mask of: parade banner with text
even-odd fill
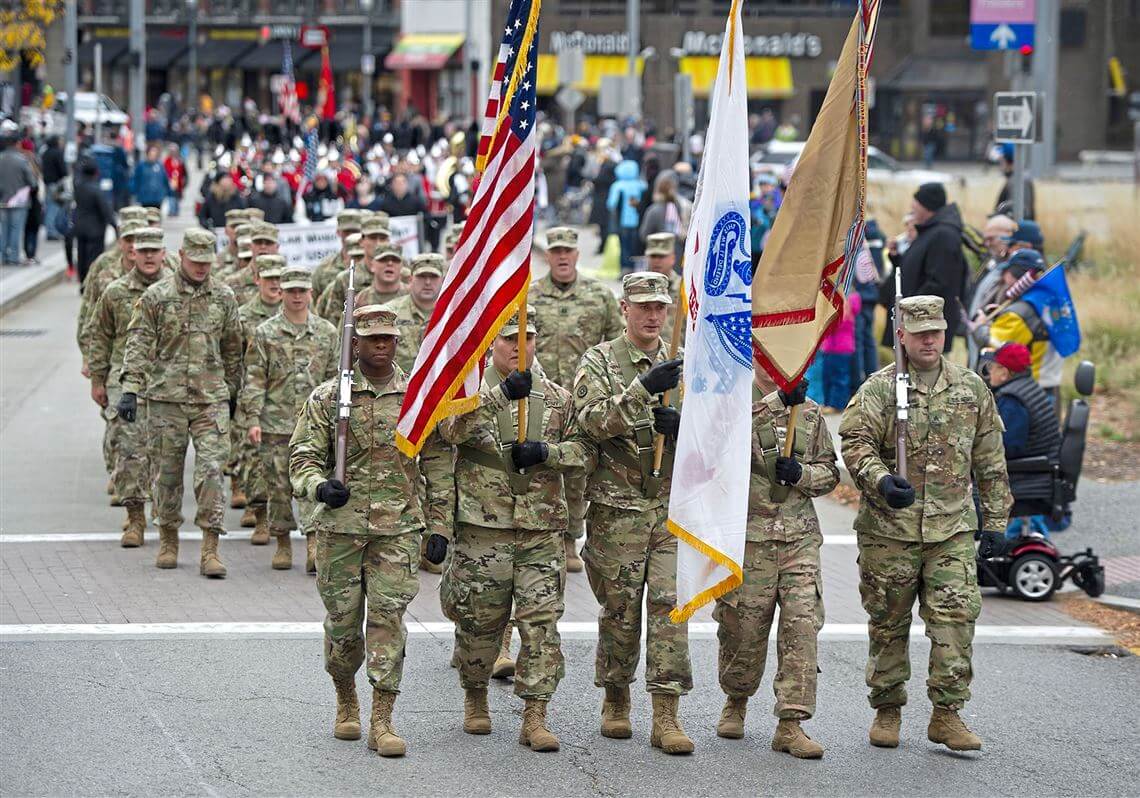
[[[323,258],[341,250],[341,242],[336,233],[336,221],[331,220],[323,222],[275,225],[278,231],[278,250],[287,260],[290,265],[299,265],[312,270]],[[405,258],[409,258],[420,252],[420,217],[416,216],[391,217],[389,224],[393,244],[401,247]],[[228,237],[224,228],[216,228],[215,232],[219,253],[228,246]]]

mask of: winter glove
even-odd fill
[[[516,370],[507,375],[501,383],[502,391],[509,400],[515,401],[523,399],[530,395],[532,386],[532,373],[528,370],[524,372],[520,372]]]
[[[134,393],[123,393],[120,398],[116,406],[118,417],[127,423],[131,423],[135,422],[137,413],[137,395]]]
[[[775,464],[775,472],[780,485],[791,486],[795,485],[800,481],[803,469],[801,464],[793,457],[789,457],[777,456]]]
[[[654,420],[654,428],[656,432],[675,439],[678,435],[680,420],[680,412],[673,407],[657,406],[652,409]]]
[[[540,441],[526,441],[512,444],[511,451],[512,462],[517,469],[522,470],[545,462],[549,456],[548,444]]]
[[[978,556],[983,559],[987,559],[999,556],[1002,554],[1005,548],[1005,537],[1004,532],[990,531],[982,531],[979,536]]]
[[[891,508],[896,509],[903,509],[913,504],[915,500],[915,490],[907,480],[897,475],[890,474],[885,476],[879,481],[878,488],[880,493]]]
[[[647,392],[651,394],[659,394],[676,387],[680,380],[683,363],[682,359],[677,358],[656,364],[638,377]]]
[[[431,534],[426,543],[424,551],[424,557],[431,563],[437,565],[441,564],[444,560],[446,556],[448,547],[448,540],[444,537],[438,534]]]
[[[334,479],[330,479],[319,484],[316,492],[317,500],[334,509],[344,506],[348,501],[350,494],[348,487],[338,480]]]
[[[808,384],[808,380],[804,377],[790,393],[782,389],[778,390],[778,396],[785,407],[790,407],[794,405],[803,404],[807,396]]]

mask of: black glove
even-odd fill
[[[652,410],[654,418],[654,428],[656,432],[675,439],[678,435],[680,420],[680,412],[673,407],[659,406],[654,406]]]
[[[659,394],[672,389],[678,385],[681,375],[683,363],[683,359],[677,358],[656,364],[638,377],[648,394]]]
[[[804,403],[807,396],[808,380],[804,377],[790,393],[782,389],[778,390],[778,396],[785,407],[789,407]]]
[[[136,421],[137,411],[137,395],[134,393],[123,393],[120,398],[116,407],[118,418],[128,423],[132,423]]]
[[[331,479],[319,484],[316,492],[317,500],[334,509],[344,506],[348,501],[350,494],[348,487],[338,480]]]
[[[513,442],[511,449],[511,457],[516,468],[520,470],[540,464],[546,461],[549,455],[548,443],[539,441]]]
[[[983,559],[987,559],[999,556],[1004,553],[1006,541],[1004,532],[990,531],[982,531],[978,537],[980,542],[978,549],[978,556]]]
[[[516,370],[507,375],[501,383],[502,389],[507,398],[513,401],[524,399],[530,395],[532,386],[532,373],[528,370],[524,372],[520,372]]]
[[[793,457],[777,456],[775,464],[775,472],[780,485],[791,486],[795,485],[800,481],[803,469],[801,464]]]
[[[426,542],[424,552],[424,557],[431,563],[437,565],[441,564],[445,559],[448,547],[448,540],[444,537],[438,534],[431,534]]]
[[[883,477],[878,484],[879,491],[889,506],[895,509],[903,509],[913,504],[915,500],[915,490],[908,481],[900,476],[891,474]]]
[[[228,400],[229,416],[231,420],[236,416],[236,412],[238,401],[236,397],[232,397]]]

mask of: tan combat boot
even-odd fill
[[[356,691],[354,677],[350,676],[333,677],[334,687],[336,691],[337,708],[334,729],[334,737],[343,740],[358,740],[361,736],[361,726],[359,716],[359,704]]]
[[[107,495],[113,496],[115,492],[113,479],[109,479],[106,488]]]
[[[540,752],[554,752],[559,750],[560,746],[559,738],[550,731],[546,724],[546,715],[547,701],[527,698],[525,703],[522,727],[520,732],[519,743],[528,747],[533,751]]]
[[[491,726],[487,697],[487,687],[482,688],[465,688],[463,731],[469,734],[478,735],[490,734]]]
[[[817,759],[822,758],[824,751],[823,747],[817,742],[808,737],[802,729],[798,720],[790,719],[780,719],[771,746],[773,751],[788,753],[797,758],[806,759]]]
[[[179,548],[178,531],[176,527],[165,527],[160,527],[160,546],[155,563],[157,568],[164,569],[171,569],[177,567],[177,557]]]
[[[317,571],[316,558],[316,552],[317,548],[316,544],[315,533],[309,531],[306,535],[306,555],[305,570],[307,574],[315,574]]]
[[[899,744],[899,735],[901,724],[901,711],[899,706],[885,706],[877,709],[876,716],[871,727],[869,736],[871,745],[878,747],[896,748]]]
[[[200,555],[200,574],[212,578],[225,578],[227,571],[220,558],[218,549],[219,545],[219,534],[215,532],[203,532],[203,537]]]
[[[653,714],[653,722],[651,734],[651,746],[659,748],[669,754],[685,754],[693,752],[695,747],[693,741],[685,733],[677,716],[679,696],[664,694],[652,694]]]
[[[576,573],[583,571],[584,564],[577,551],[576,541],[568,538],[564,539],[566,567],[567,572]]]
[[[744,735],[744,725],[747,708],[748,697],[742,696],[736,697],[728,695],[716,728],[716,734],[720,737],[728,739],[741,739]]]
[[[422,537],[420,549],[421,556],[419,564],[419,569],[433,574],[442,574],[443,570],[442,564],[436,564],[429,561],[426,557],[426,537]]]
[[[121,548],[133,548],[142,546],[144,542],[144,534],[147,523],[145,515],[145,507],[141,504],[131,504],[126,507],[128,516],[127,525],[121,538]]]
[[[231,476],[230,483],[231,496],[230,507],[234,509],[244,509],[247,505],[247,498],[245,492],[240,486],[236,477]]]
[[[955,751],[963,751],[980,750],[982,746],[982,741],[979,737],[969,730],[959,716],[956,710],[935,706],[928,727],[928,739],[932,742],[942,744]]]
[[[513,623],[508,621],[502,637],[501,646],[492,669],[492,678],[499,679],[506,679],[511,677],[515,674],[516,666],[515,660],[511,656],[510,648],[512,636]]]
[[[448,666],[455,669],[458,669],[460,665],[460,656],[459,652],[458,641],[456,640],[453,644],[453,652]]]
[[[628,685],[606,685],[604,701],[602,707],[601,735],[608,738],[619,739],[626,739],[632,737],[632,731],[630,719],[630,691]]]
[[[251,545],[258,546],[268,545],[270,538],[270,532],[267,523],[267,507],[263,505],[251,508],[254,517],[254,531],[250,539]],[[249,513],[251,509],[247,507],[246,513],[243,514],[242,525],[244,527],[245,515]]]
[[[243,505],[245,509],[238,524],[243,528],[255,528],[257,525],[257,516],[254,508],[247,503]]]
[[[392,724],[392,714],[396,697],[396,693],[381,690],[373,687],[373,699],[371,721],[368,742],[368,747],[384,757],[397,757],[404,756],[406,752],[406,742],[397,735]]]
[[[112,507],[120,507],[124,506],[122,498],[116,494],[112,494],[109,501],[109,505]]]
[[[277,536],[277,548],[273,555],[271,563],[272,569],[277,570],[288,570],[292,568],[292,548],[290,534],[284,533]]]

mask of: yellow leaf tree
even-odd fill
[[[0,4],[0,71],[9,71],[20,65],[22,53],[25,57],[33,68],[43,63],[46,46],[45,31],[65,6],[63,0],[17,0]]]

